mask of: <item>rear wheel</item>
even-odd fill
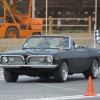
[[[66,61],[63,61],[59,67],[54,73],[54,79],[59,82],[63,82],[67,81],[68,77],[68,66]]]
[[[91,66],[88,70],[83,73],[86,79],[90,78],[88,77],[90,76],[93,78],[91,79],[96,79],[98,77],[99,71],[99,65],[97,59],[94,59]]]
[[[17,29],[13,27],[11,27],[7,29],[5,36],[5,38],[19,38],[19,34]]]
[[[5,69],[4,70],[4,77],[7,82],[16,82],[18,80],[18,76],[19,76],[17,73],[11,72]]]

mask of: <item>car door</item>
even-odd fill
[[[86,56],[86,52],[87,54],[86,48],[76,48],[78,49],[74,49],[72,50],[73,62],[73,70],[77,71],[81,71],[85,68],[86,64],[87,57]]]

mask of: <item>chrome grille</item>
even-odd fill
[[[27,59],[29,65],[32,65],[37,64],[35,65],[40,64],[48,65],[48,62],[47,64],[45,60],[47,56],[50,56],[48,55],[31,55],[33,56],[29,56]]]
[[[22,55],[21,57],[20,55],[18,56],[14,55],[16,56],[5,55],[4,56],[8,57],[8,62],[7,63],[3,63],[1,64],[14,65],[21,65],[25,64],[25,61]]]
[[[45,57],[29,57],[28,62],[29,60],[29,64],[46,64],[45,59]]]

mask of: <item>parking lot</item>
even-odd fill
[[[69,77],[67,82],[63,83],[59,83],[55,82],[53,78],[49,79],[39,79],[37,76],[36,78],[24,76],[20,76],[18,81],[15,83],[7,83],[4,79],[3,75],[3,71],[4,70],[0,69],[0,100],[71,100],[77,99],[82,100],[100,100],[100,85],[99,87],[100,81],[100,73],[98,78],[92,81],[93,83],[93,85],[94,93],[98,95],[94,96],[84,96],[87,90],[87,86],[88,82],[84,77],[82,74],[78,74],[70,76]]]

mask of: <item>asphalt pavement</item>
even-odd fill
[[[3,71],[4,70],[0,69],[0,100],[100,100],[100,73],[97,79],[92,80],[93,86],[92,84],[94,94],[97,94],[94,96],[84,96],[85,93],[86,95],[87,90],[88,82],[89,81],[84,78],[83,74],[77,74],[70,76],[69,75],[68,81],[63,83],[59,83],[55,82],[53,78],[47,79],[41,79],[37,77],[36,78],[32,77],[24,76],[20,76],[17,82],[15,83],[7,83],[4,78],[3,75]]]

